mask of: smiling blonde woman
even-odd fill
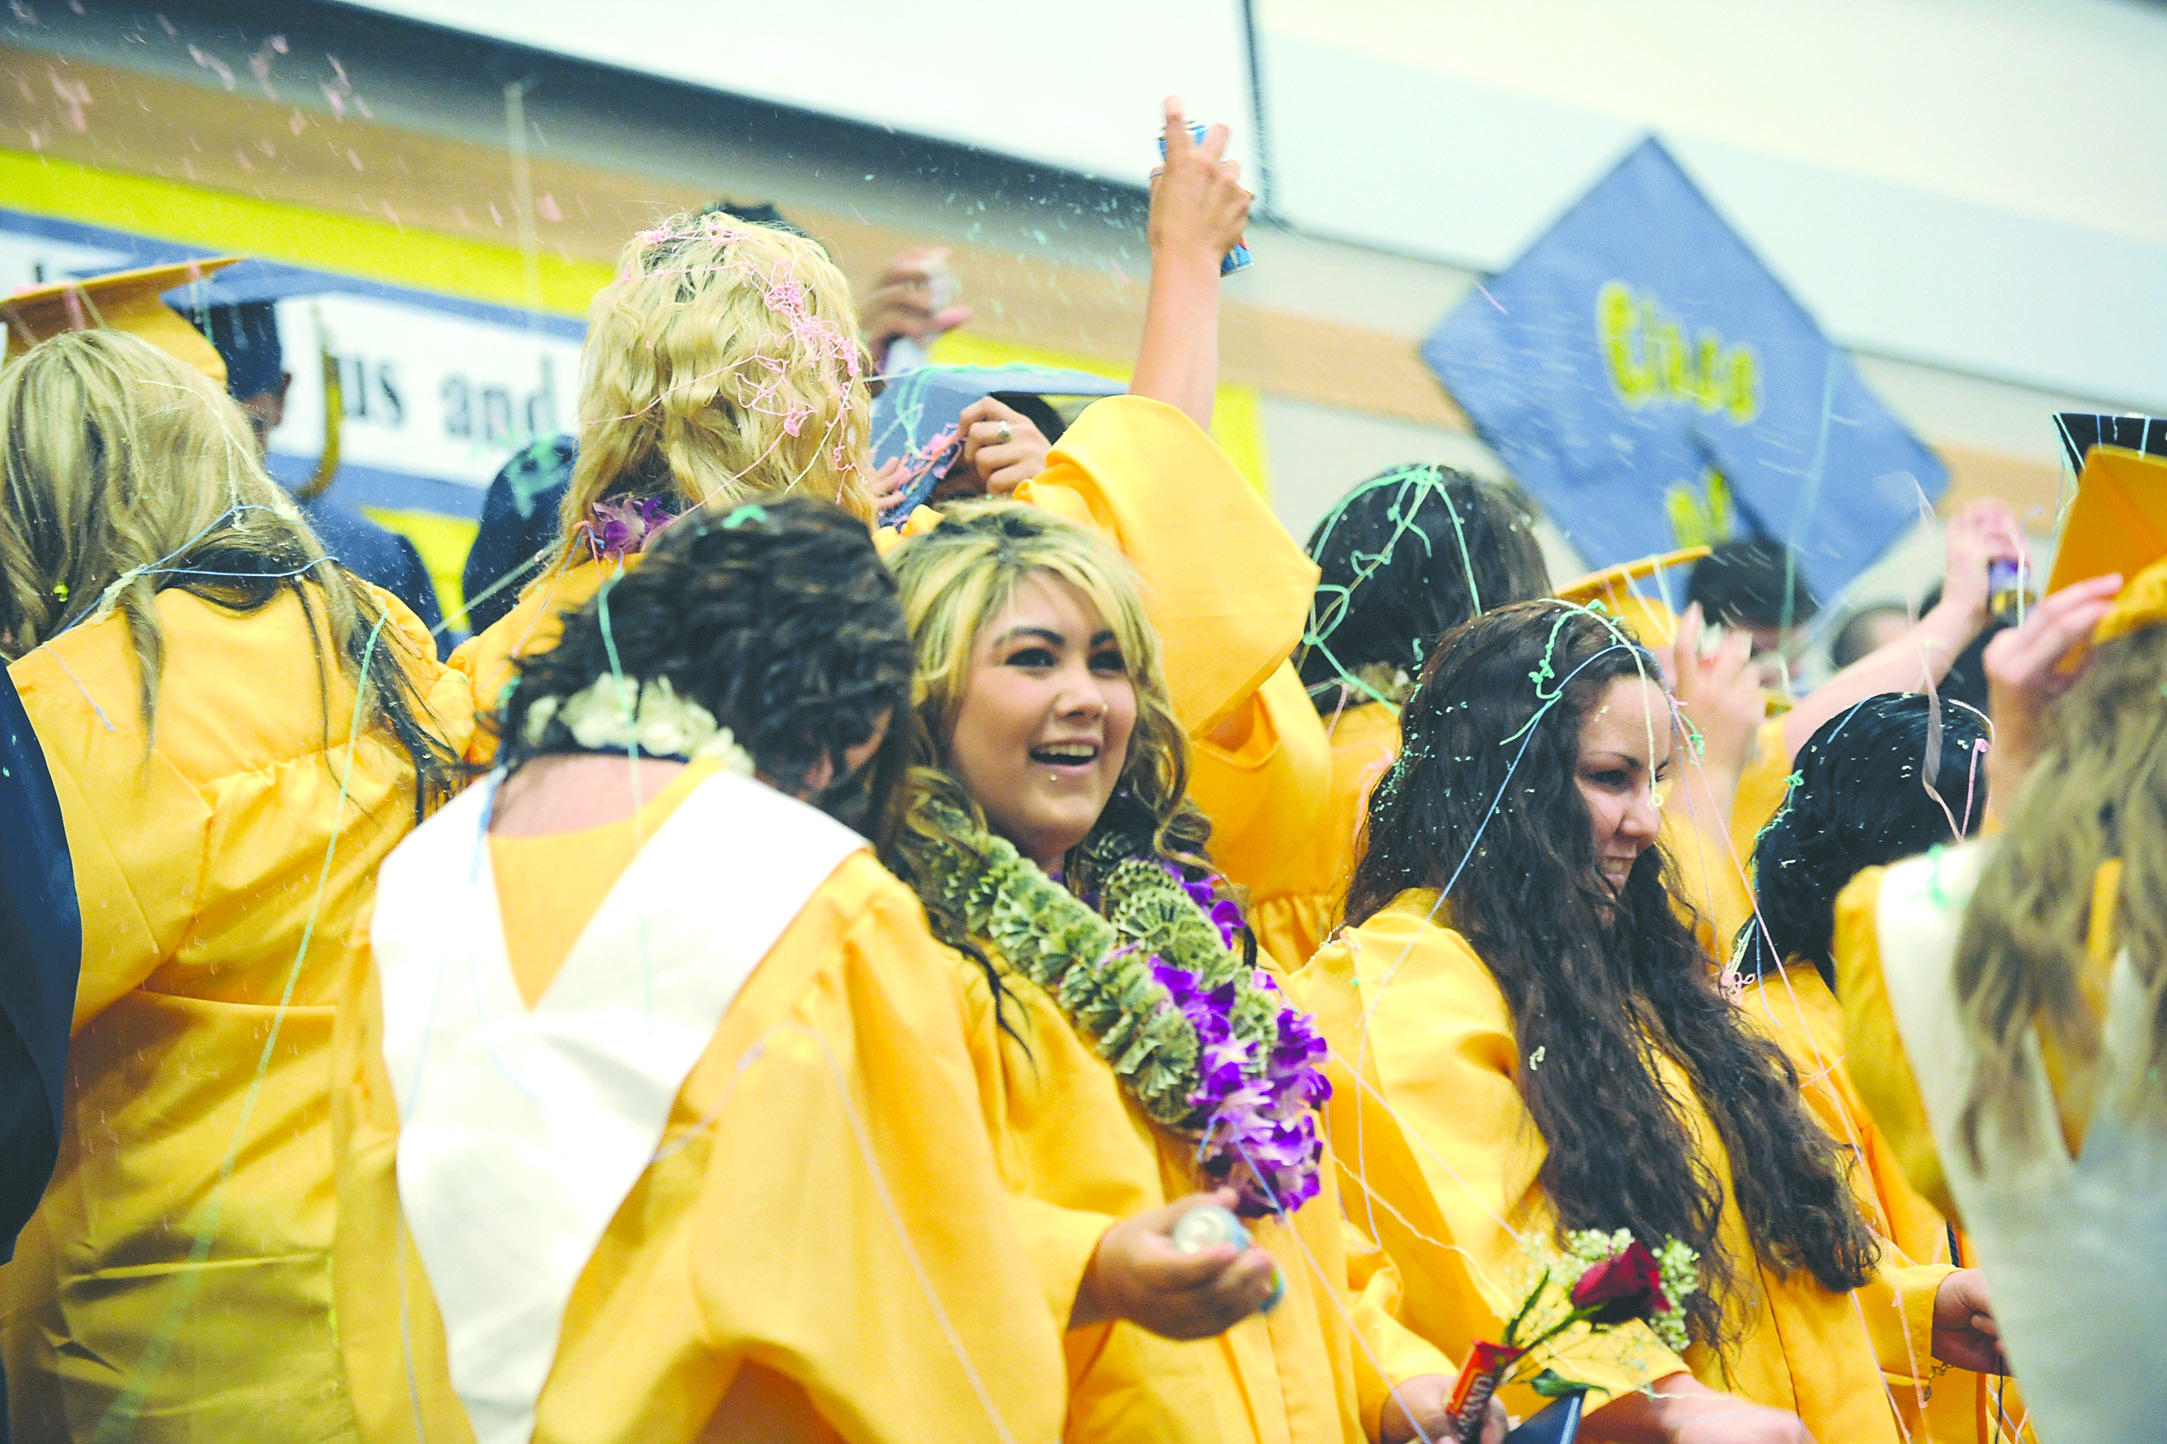
[[[887,860],[923,898],[936,934],[949,944],[977,1012],[971,1039],[985,1119],[1056,1315],[1068,1324],[1068,1437],[1167,1440],[1411,1438],[1410,1415],[1436,1438],[1450,1366],[1352,1289],[1330,1164],[1315,1139],[1309,1026],[1258,965],[1234,900],[1217,887],[1204,851],[1210,829],[1186,796],[1187,748],[1133,571],[1092,532],[1023,504],[968,505],[891,554],[919,657],[912,701],[931,742]],[[1203,1084],[1177,1045],[1190,1025],[1238,1050],[1253,1035],[1286,1069],[1251,1054],[1258,1089],[1283,1088],[1242,1144],[1184,1126],[1181,1105]],[[1209,1200],[1246,1212],[1254,1245],[1185,1257],[1167,1238],[1177,1217]],[[1234,1030],[1217,1032],[1196,992],[1223,988]],[[1087,438],[1123,415],[1119,407],[1078,425]],[[1256,1312],[1274,1286],[1285,1295],[1267,1314]]]

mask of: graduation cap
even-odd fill
[[[2149,457],[2132,450],[2100,445],[2090,450],[2061,531],[2048,589],[2049,593],[2090,578],[2114,572],[2130,580],[2167,555],[2167,457]]]
[[[1626,624],[1644,644],[1653,647],[1670,645],[1676,639],[1677,619],[1665,600],[1644,597],[1631,584],[1654,577],[1657,573],[1696,562],[1712,554],[1709,546],[1696,546],[1665,553],[1648,555],[1628,563],[1597,570],[1558,587],[1557,597],[1586,607],[1598,603]]]
[[[276,320],[276,301],[321,294],[333,283],[323,274],[252,258],[240,261],[182,297],[172,298],[218,349],[228,368],[228,391],[239,400],[277,389],[284,370],[284,357]]]
[[[2055,414],[2055,421],[2071,470],[2081,472],[2092,449],[2099,446],[2117,447],[2150,456],[2167,457],[2167,419],[2130,414],[2103,414],[2063,412]]]
[[[13,356],[50,337],[70,331],[104,328],[123,330],[139,336],[224,385],[226,366],[211,342],[163,299],[165,293],[196,285],[210,274],[236,263],[237,257],[195,259],[44,285],[0,299],[0,316],[6,322],[6,355]]]
[[[882,519],[892,523],[925,501],[962,446],[957,426],[963,410],[982,398],[998,395],[1097,397],[1125,393],[1126,383],[1085,372],[1021,365],[1004,367],[926,366],[892,377],[871,408],[872,455],[877,466],[899,458],[904,461],[910,478]]]

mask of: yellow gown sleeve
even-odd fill
[[[639,561],[636,555],[621,564],[582,563],[550,571],[526,586],[513,608],[491,626],[457,646],[445,664],[467,680],[475,716],[493,720],[520,657],[553,647],[562,633],[564,615],[589,601],[605,583]],[[498,743],[494,727],[486,724],[474,727],[466,761],[479,767],[493,763]]]
[[[1759,834],[1775,816],[1787,794],[1793,759],[1786,743],[1783,718],[1776,717],[1763,724],[1758,733],[1756,754],[1743,771],[1733,803],[1730,828],[1733,846],[1742,865],[1750,862]]]
[[[46,758],[67,834],[78,898],[97,925],[87,928],[71,1028],[80,1029],[143,983],[178,952],[198,905],[212,822],[212,805],[162,754],[148,753],[137,710],[132,668],[118,647],[69,645],[87,640],[104,641],[108,623],[85,629],[99,636],[60,639],[71,655],[64,663],[52,646],[31,652],[9,668]]]
[[[786,1373],[844,1437],[927,1441],[997,1437],[1052,1438],[1058,1431],[1066,1391],[1058,1328],[1011,1224],[1009,1201],[972,1103],[973,1079],[954,990],[929,984],[950,966],[944,950],[927,935],[915,897],[890,884],[848,930],[834,994],[804,998],[791,1024],[765,1030],[729,1104],[751,1143],[708,1170],[693,1258],[697,1294],[710,1329],[768,1367]],[[746,1239],[774,1240],[779,1246],[746,1248]]]
[[[1318,572],[1261,498],[1205,432],[1179,410],[1141,397],[1114,397],[1092,404],[1052,450],[1045,472],[1018,488],[1017,498],[1096,527],[1111,537],[1144,579],[1147,609],[1165,647],[1166,672],[1178,717],[1191,737],[1204,737],[1229,719],[1288,658],[1301,638]]]
[[[1359,1415],[1366,1439],[1381,1438],[1383,1413],[1394,1388],[1422,1375],[1456,1373],[1458,1364],[1398,1320],[1405,1292],[1397,1268],[1378,1246],[1350,1224],[1342,1224],[1352,1308]]]
[[[1315,1014],[1332,1049],[1328,1124],[1345,1191],[1345,1209],[1357,1228],[1377,1238],[1398,1268],[1400,1321],[1449,1358],[1463,1358],[1473,1342],[1499,1340],[1532,1279],[1521,1237],[1550,1241],[1556,1226],[1536,1179],[1544,1151],[1514,1081],[1517,1047],[1504,1001],[1489,973],[1457,934],[1396,906],[1322,950],[1292,983],[1297,999]],[[1591,1407],[1688,1367],[1641,1324],[1541,1349],[1546,1365],[1592,1387]],[[1521,1393],[1507,1404],[1523,1413],[1541,1401]]]
[[[1914,1189],[1948,1220],[1959,1219],[1946,1185],[1929,1121],[1898,1028],[1882,970],[1876,914],[1883,868],[1864,871],[1839,895],[1833,945],[1844,1024],[1844,1064],[1852,1083]]]

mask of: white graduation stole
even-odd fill
[[[610,1221],[655,1155],[673,1101],[747,978],[814,892],[865,840],[816,809],[735,774],[718,773],[701,782],[647,840],[611,890],[534,1008],[527,1008],[509,964],[485,832],[498,777],[466,790],[404,840],[381,866],[371,932],[383,1006],[383,1048],[402,1120],[396,1158],[399,1199],[444,1320],[450,1375],[482,1444],[527,1444],[573,1288]]]

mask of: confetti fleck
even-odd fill
[[[205,51],[191,43],[188,48],[189,57],[201,68],[209,69],[219,77],[223,89],[229,92],[236,90],[236,81],[232,68],[214,54]]]

